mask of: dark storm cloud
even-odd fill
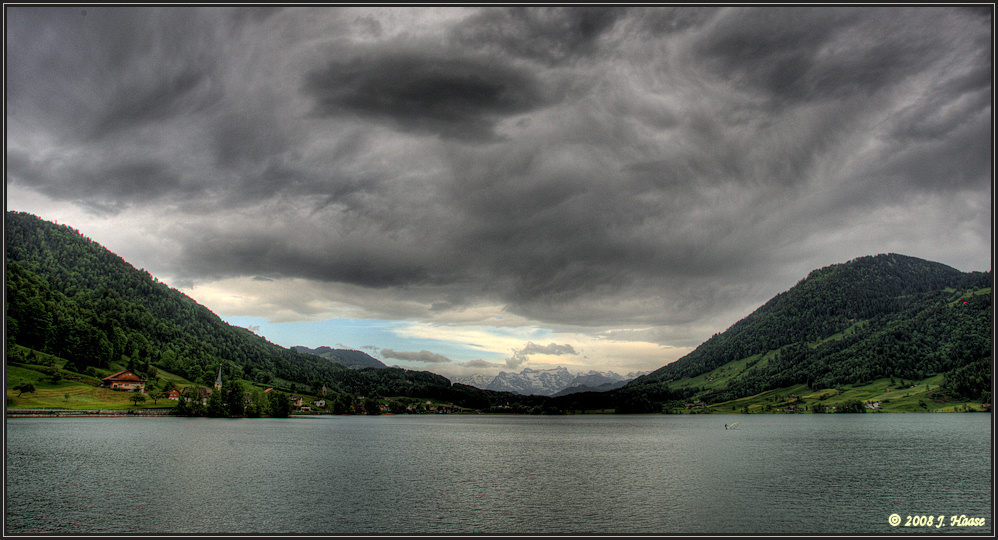
[[[86,8],[7,8],[7,183],[108,214],[130,209],[151,214],[176,257],[166,272],[192,283],[224,277],[299,278],[356,294],[351,298],[379,315],[424,307],[421,316],[446,317],[488,303],[533,321],[577,327],[637,323],[658,336],[656,325],[727,321],[784,290],[813,268],[858,256],[936,243],[893,240],[889,231],[920,227],[987,239],[987,223],[969,225],[951,215],[965,200],[990,196],[992,60],[990,21],[975,12],[937,7],[585,8],[359,9]],[[932,205],[916,222],[881,221],[914,201]],[[526,348],[509,357],[510,367],[526,361]]]
[[[115,213],[126,202],[148,202],[165,198],[175,198],[185,191],[181,179],[171,168],[169,164],[152,158],[121,156],[113,156],[113,160],[89,162],[79,161],[68,163],[60,159],[36,160],[23,151],[14,150],[7,153],[7,181],[26,184],[55,199],[77,201],[87,207],[100,213]]]
[[[380,354],[386,358],[425,363],[451,363],[451,358],[425,350],[414,352],[396,351],[385,348],[380,350]]]
[[[895,142],[898,149],[885,159],[880,167],[872,170],[886,178],[894,179],[900,186],[935,192],[951,192],[963,189],[976,189],[980,187],[980,179],[990,174],[992,163],[990,154],[993,147],[992,142],[979,136],[990,126],[990,111],[983,108],[978,110],[976,115],[967,115],[960,118],[960,124],[948,127],[938,126],[918,126]],[[940,144],[920,138],[919,131],[924,128],[949,130],[945,136],[947,144]]]
[[[13,9],[7,19],[8,69],[8,100],[14,119],[28,117],[60,129],[59,137],[74,136],[82,140],[99,137],[188,114],[194,114],[221,97],[212,86],[212,49],[216,47],[213,10],[145,8],[124,9],[91,7],[83,17],[79,8],[59,7],[23,7]]]
[[[625,12],[623,8],[601,6],[565,7],[519,7],[485,9],[481,14],[472,17],[453,31],[453,38],[460,46],[491,51],[495,51],[554,64],[580,56],[591,54],[598,49],[598,39],[610,29]]]
[[[211,84],[206,73],[193,70],[183,70],[173,73],[161,74],[152,80],[142,81],[133,87],[123,87],[116,90],[110,98],[108,107],[99,114],[92,128],[92,137],[99,137],[154,122],[170,119],[181,114],[194,114],[218,98],[217,94],[206,100],[204,96],[191,96]]]
[[[334,60],[323,68],[306,74],[304,89],[316,100],[316,113],[323,116],[352,115],[387,123],[404,131],[436,134],[449,139],[495,140],[495,123],[507,116],[528,112],[544,105],[547,98],[540,82],[528,72],[491,59],[428,56],[406,52],[388,52],[361,56],[348,61]]]
[[[232,276],[262,274],[275,277],[296,277],[325,282],[342,282],[372,288],[398,287],[423,283],[434,277],[430,275],[423,257],[419,256],[418,249],[402,246],[373,232],[360,235],[349,231],[333,230],[316,233],[323,236],[311,237],[310,233],[283,229],[274,227],[268,232],[242,231],[225,231],[209,228],[191,231],[195,236],[186,241],[181,257],[184,265],[192,275]]]
[[[544,144],[515,155],[496,159],[491,167],[483,167],[489,158],[477,159],[474,166],[454,164],[466,173],[449,193],[454,200],[449,207],[460,209],[464,227],[454,229],[452,243],[463,247],[470,256],[464,258],[483,274],[482,282],[512,303],[511,309],[519,313],[537,315],[582,297],[610,299],[649,276],[668,275],[689,279],[730,268],[736,260],[748,260],[752,255],[723,250],[704,240],[738,229],[739,221],[752,216],[723,215],[692,219],[688,212],[707,203],[698,191],[713,188],[715,184],[680,172],[673,182],[648,181],[648,171],[591,170],[583,160],[578,163],[557,164],[560,170],[553,174],[546,172],[554,166],[544,160]],[[589,310],[565,311],[563,319],[577,321],[594,315]]]
[[[723,8],[709,6],[693,7],[687,6],[675,7],[661,6],[657,7],[640,9],[636,15],[640,20],[640,25],[647,31],[656,36],[661,36],[666,34],[685,31],[703,26]]]
[[[701,38],[695,50],[714,70],[716,74],[765,93],[774,103],[818,100],[873,93],[888,84],[895,84],[935,61],[942,50],[939,37],[930,32],[912,31],[903,11],[895,9],[794,7],[780,8],[739,9],[737,15],[724,18]]]
[[[276,15],[287,8],[282,6],[245,6],[234,8],[231,15],[233,21],[238,24],[245,23],[247,20],[259,23]]]
[[[85,9],[54,7],[21,7],[8,10],[7,24],[8,78],[8,141],[8,159],[13,161],[7,180],[30,186],[57,200],[77,201],[100,214],[117,213],[130,205],[182,201],[203,193],[213,173],[195,165],[198,152],[187,149],[201,134],[195,126],[222,97],[215,61],[217,10],[89,7]]]
[[[981,41],[980,48],[962,55],[950,71],[942,73],[928,85],[927,97],[920,102],[903,108],[894,116],[891,128],[885,139],[892,149],[876,173],[899,179],[909,187],[934,191],[973,188],[979,187],[980,180],[992,175],[992,141],[980,136],[992,129],[993,60],[988,47]]]

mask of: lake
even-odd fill
[[[992,533],[993,457],[991,414],[883,414],[773,415],[643,415],[509,416],[495,415],[323,416],[282,419],[129,418],[11,418],[6,421],[6,534],[248,534],[525,534],[834,533],[851,534],[955,532]],[[982,527],[959,522],[961,517],[986,518]],[[724,424],[739,421],[738,429],[724,430]],[[917,516],[933,516],[932,528]],[[902,521],[895,527],[889,522],[892,513]]]

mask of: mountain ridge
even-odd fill
[[[604,391],[619,387],[643,373],[633,373],[623,376],[611,371],[602,372],[594,370],[583,373],[573,374],[565,366],[544,369],[525,368],[518,373],[510,373],[503,371],[493,377],[482,374],[453,377],[453,381],[489,390],[510,392],[527,395],[553,396],[584,391]]]
[[[294,346],[293,349],[299,352],[313,355],[328,359],[353,369],[370,368],[386,368],[389,367],[379,360],[361,351],[350,349],[336,349],[326,346],[321,346],[313,349],[303,346]]]
[[[811,388],[831,388],[889,377],[918,380],[938,372],[948,374],[943,390],[958,398],[990,401],[992,345],[992,272],[962,272],[940,263],[898,254],[879,254],[816,269],[790,289],[779,294],[723,332],[715,334],[689,354],[625,385],[614,396],[627,402],[644,404],[695,400],[718,401],[738,399],[775,388],[804,384]]]

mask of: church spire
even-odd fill
[[[220,364],[217,378],[214,385],[215,389],[220,391],[221,390],[222,382],[222,368],[221,364]]]

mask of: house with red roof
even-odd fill
[[[144,393],[145,389],[146,380],[129,370],[124,370],[111,375],[102,379],[102,386],[108,388],[116,390],[138,391]]]

